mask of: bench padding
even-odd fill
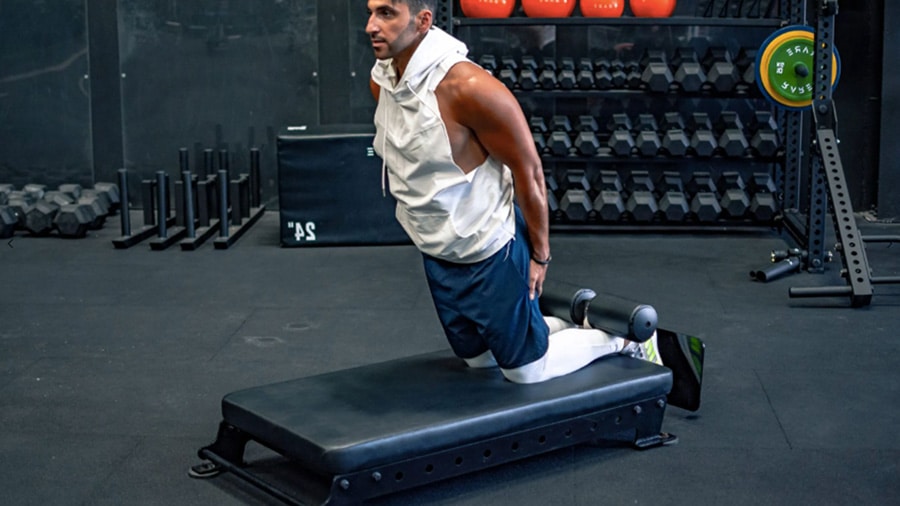
[[[519,385],[506,381],[497,369],[471,369],[447,350],[328,373],[234,392],[222,398],[223,421],[245,432],[261,443],[323,474],[349,473],[467,444],[599,411],[666,395],[672,387],[671,370],[644,361],[618,356],[606,357],[575,373],[539,384]]]

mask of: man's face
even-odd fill
[[[416,18],[410,11],[407,2],[387,0],[368,0],[367,6],[369,17],[366,27],[366,32],[370,38],[376,59],[386,59],[395,57],[410,47],[417,38],[416,28],[417,24]]]

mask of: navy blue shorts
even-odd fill
[[[516,237],[493,256],[473,264],[458,264],[423,255],[425,271],[436,309],[448,340],[455,354],[464,359],[474,358],[490,350],[501,368],[513,369],[540,359],[547,351],[549,330],[539,309],[538,299],[529,300],[528,275],[530,264],[530,247],[525,222],[516,208]]]

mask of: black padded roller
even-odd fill
[[[582,325],[586,314],[590,326],[633,341],[643,342],[651,338],[658,326],[658,316],[656,310],[650,305],[636,303],[610,294],[599,294],[589,289],[579,288],[553,282],[545,281],[540,299],[540,305],[542,313],[549,316],[555,316]]]

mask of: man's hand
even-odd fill
[[[531,301],[542,294],[542,286],[545,279],[548,268],[548,266],[539,264],[533,260],[530,260],[529,277],[529,294]]]

